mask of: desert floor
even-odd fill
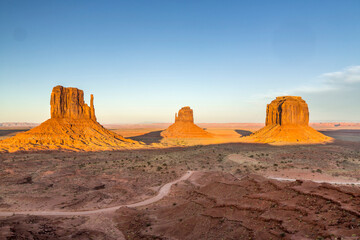
[[[201,139],[169,140],[161,138],[160,132],[165,126],[112,126],[108,128],[127,137],[152,145],[153,149],[99,152],[63,152],[59,151],[0,153],[0,212],[40,211],[45,212],[70,212],[89,211],[141,202],[158,195],[159,190],[166,184],[179,179],[189,171],[194,171],[189,178],[172,185],[170,191],[157,201],[138,207],[123,207],[109,211],[84,215],[76,214],[69,216],[35,216],[22,214],[0,217],[0,239],[207,239],[334,239],[339,236],[345,239],[360,239],[360,129],[318,126],[319,131],[336,139],[333,143],[314,145],[275,146],[266,144],[250,144],[237,142],[240,136],[249,134],[262,125],[223,125],[201,126],[220,137],[215,140],[205,140]],[[26,129],[4,129],[0,130],[0,140]]]

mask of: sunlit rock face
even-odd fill
[[[106,129],[96,121],[94,106],[94,98],[91,94],[91,99],[90,108],[84,101],[84,95],[83,91],[76,88],[68,88],[60,86],[55,86],[52,91],[50,100],[51,110],[51,118],[44,122],[40,125],[26,132],[18,134],[11,138],[0,141],[0,151],[12,152],[22,150],[28,151],[39,150],[60,150],[89,151],[112,150],[131,148],[136,148],[142,146],[138,142],[125,138],[120,135]]]
[[[91,93],[91,97],[90,108],[84,101],[84,95],[83,91],[76,88],[66,88],[61,86],[57,86],[52,89],[50,104],[51,106],[51,118],[60,118],[83,119],[91,119],[96,121],[94,106],[93,102],[94,98]]]
[[[309,120],[309,112],[307,103],[300,97],[296,96],[281,96],[283,97],[278,97],[269,104],[267,105],[266,118],[266,126],[273,125],[297,125],[308,126]]]
[[[175,123],[178,122],[187,122],[194,123],[193,112],[193,111],[190,107],[186,106],[188,107],[184,107],[179,110],[178,115],[176,112],[175,115]]]
[[[161,136],[168,138],[207,138],[214,137],[210,133],[201,128],[194,124],[193,111],[190,107],[186,106],[186,107],[181,108],[177,114],[175,114],[175,123],[170,126],[165,130],[161,133]]]
[[[257,131],[248,137],[244,137],[244,141],[264,143],[285,144],[303,144],[322,143],[331,142],[333,139],[324,135],[323,134],[308,126],[309,122],[309,112],[307,103],[300,97],[296,96],[282,96],[277,98],[267,105],[266,114],[265,127]]]

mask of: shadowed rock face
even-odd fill
[[[211,134],[194,124],[193,111],[190,107],[186,106],[187,107],[184,107],[179,110],[178,114],[175,114],[175,123],[170,126],[160,134],[162,137],[173,138],[207,138],[212,137],[212,134]]]
[[[91,101],[90,108],[84,101],[84,95],[83,91],[76,88],[66,88],[61,86],[57,86],[52,89],[50,104],[51,106],[51,118],[60,118],[83,119],[91,119],[96,121],[95,112],[93,102],[93,95],[91,95]]]
[[[300,97],[294,96],[281,96],[283,97],[278,97],[269,104],[267,105],[266,120],[266,126],[275,124],[282,125],[302,125],[307,126],[309,122],[309,112],[307,103]]]
[[[26,132],[17,134],[16,136],[0,141],[0,151],[13,152],[21,150],[62,150],[87,151],[112,150],[131,148],[136,148],[140,146],[139,142],[124,138],[120,135],[106,129],[97,122],[96,119],[93,101],[93,94],[91,98],[90,108],[84,101],[84,95],[83,91],[76,88],[67,88],[60,86],[53,87],[50,103],[51,107],[51,118],[40,125]]]
[[[277,98],[267,105],[266,116],[266,126],[248,137],[244,137],[244,141],[267,143],[292,144],[297,143],[301,144],[316,143],[320,143],[332,141],[333,139],[324,135],[312,128],[308,126],[309,122],[309,112],[307,103],[300,97],[294,96],[283,96]]]

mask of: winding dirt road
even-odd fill
[[[172,182],[166,184],[161,187],[157,195],[153,197],[143,201],[131,204],[124,205],[120,205],[112,207],[100,209],[84,211],[71,211],[67,212],[63,211],[20,211],[18,212],[14,211],[4,212],[0,212],[0,216],[24,215],[49,216],[70,216],[89,215],[103,213],[113,212],[122,207],[129,207],[131,208],[143,206],[151,204],[160,200],[164,197],[170,193],[171,186],[181,181],[187,180],[193,173],[193,171],[188,171],[180,178]]]
[[[162,186],[159,191],[157,195],[151,198],[136,203],[124,205],[120,205],[112,207],[100,209],[83,211],[16,211],[0,212],[0,217],[10,216],[15,215],[26,215],[47,216],[72,216],[89,215],[103,213],[113,212],[122,207],[126,207],[133,208],[148,205],[156,202],[160,200],[164,197],[170,193],[171,186],[181,181],[184,181],[188,179],[193,175],[194,171],[188,171],[180,178],[174,181],[168,183]],[[360,183],[348,182],[336,182],[318,181],[310,180],[318,183],[326,183],[344,185],[360,185]],[[296,181],[296,179],[287,178],[271,177],[267,177],[268,179],[272,179],[280,181]]]

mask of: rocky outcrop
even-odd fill
[[[242,138],[245,141],[266,143],[285,144],[292,144],[297,143],[302,144],[331,142],[332,138],[326,136],[308,126],[309,122],[309,112],[307,103],[300,97],[296,96],[283,96],[277,98],[267,105],[266,116],[266,126],[251,135],[251,136]]]
[[[186,107],[181,108],[178,113],[175,113],[175,123],[180,122],[184,123],[191,122],[189,123],[194,123],[193,112],[193,111],[190,107],[186,106]]]
[[[307,126],[309,122],[309,115],[308,106],[306,102],[300,97],[296,96],[281,96],[283,97],[278,97],[269,104],[267,105],[266,118],[266,126],[277,124],[282,126],[289,125],[298,125]]]
[[[193,111],[190,107],[186,106],[186,107],[181,108],[178,113],[177,115],[175,112],[175,123],[170,126],[165,130],[161,132],[161,136],[163,137],[170,138],[209,138],[213,135],[203,129],[194,124]]]
[[[96,121],[95,112],[93,102],[94,97],[91,93],[91,99],[90,108],[84,101],[84,95],[83,91],[76,88],[66,88],[61,86],[57,86],[52,89],[50,104],[51,106],[51,118],[60,118],[83,119],[91,119]]]
[[[93,95],[91,95],[90,108],[84,101],[84,95],[83,91],[76,88],[67,88],[60,86],[53,87],[50,103],[51,107],[51,118],[40,125],[26,132],[17,134],[16,136],[0,141],[0,151],[12,152],[22,150],[63,150],[86,151],[113,150],[119,149],[134,148],[142,146],[139,142],[125,138],[120,135],[106,129],[96,121],[93,99]]]
[[[132,239],[250,239],[266,240],[299,239],[359,239],[360,205],[360,188],[334,185],[298,180],[293,182],[272,180],[260,175],[250,174],[243,174],[239,177],[228,171],[196,171],[189,180],[172,186],[171,193],[163,200],[152,205],[151,211],[145,208],[118,208],[114,221],[119,229],[133,237]]]

